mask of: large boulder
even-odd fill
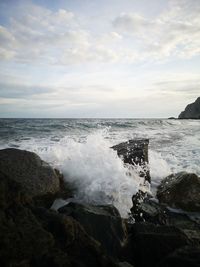
[[[53,195],[57,193],[60,189],[60,183],[59,179],[54,170],[49,164],[41,160],[39,156],[32,152],[11,148],[0,150],[0,167],[1,173],[5,175],[10,179],[19,183],[21,187],[27,194],[31,198],[39,198],[42,196]]]
[[[98,241],[99,241],[103,249],[111,256],[117,257],[125,241],[127,236],[125,223],[123,221],[118,211],[114,206],[110,205],[100,205],[96,206],[87,204],[72,203],[72,202],[59,209],[58,211],[72,217],[78,221],[84,228],[88,234]]]
[[[200,119],[200,97],[198,97],[195,102],[188,105],[186,107],[184,111],[180,113],[179,117],[177,118],[182,119]]]
[[[174,208],[180,208],[187,211],[200,211],[200,179],[197,175],[192,173],[180,172],[181,173],[173,174],[167,177],[162,181],[157,190],[157,197],[161,203],[165,203],[171,207]]]
[[[140,174],[143,177],[149,182],[151,181],[150,174],[148,166],[148,149],[149,139],[133,139],[135,140],[130,140],[126,142],[121,143],[112,147],[112,149],[116,150],[119,157],[121,157],[125,164],[127,163],[133,165],[138,165],[142,167]]]

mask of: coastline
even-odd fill
[[[69,185],[65,183],[63,175],[57,170],[53,170],[49,164],[44,162],[36,155],[30,152],[25,152],[15,149],[0,150],[1,176],[0,182],[2,212],[1,217],[1,228],[0,235],[4,245],[1,260],[2,265],[11,261],[18,266],[46,266],[50,261],[52,266],[133,266],[140,267],[158,264],[163,267],[170,262],[182,262],[187,263],[190,258],[190,251],[199,255],[200,227],[200,221],[176,210],[169,209],[165,203],[154,200],[148,191],[138,191],[132,198],[133,205],[128,220],[122,218],[116,208],[112,205],[97,205],[86,203],[70,202],[56,211],[50,208],[56,198],[63,198],[73,200],[73,193]],[[143,158],[143,154],[147,155],[147,150],[141,154],[136,140],[134,140],[133,155],[129,147],[130,142],[124,144],[128,152],[124,151],[133,161],[139,156],[145,162],[149,158]],[[30,188],[26,168],[28,168],[31,179],[42,173],[44,183],[39,182],[38,195]],[[53,178],[59,185],[53,193],[49,182],[44,182],[49,176],[50,171]],[[188,266],[194,266],[199,260],[197,256]],[[27,154],[26,161],[20,161],[20,154]],[[14,226],[10,225],[8,218],[14,218]],[[200,177],[194,176],[194,183],[199,181]],[[186,258],[181,259],[182,252]],[[44,179],[46,171],[49,175]],[[138,154],[135,159],[135,150]],[[22,170],[17,174],[16,170]],[[172,197],[172,204],[175,199]]]

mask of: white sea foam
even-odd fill
[[[110,149],[111,143],[107,140],[103,138],[102,132],[97,132],[99,133],[89,135],[83,144],[72,139],[68,139],[64,144],[63,140],[60,144],[51,148],[47,153],[51,160],[54,159],[54,163],[63,173],[67,181],[73,183],[77,189],[76,198],[87,202],[98,204],[113,204],[119,209],[122,216],[127,216],[128,212],[132,205],[132,197],[137,191],[139,187],[143,182],[143,178],[140,178],[136,169],[125,168],[123,162],[117,155],[116,151]],[[46,153],[42,152],[44,158]]]
[[[172,173],[172,171],[169,165],[166,160],[165,161],[161,154],[155,151],[150,150],[149,153],[149,157],[150,173],[152,181],[152,186],[154,190],[160,183],[162,179]]]
[[[194,172],[200,175],[200,121],[156,120],[121,120],[118,122],[115,120],[106,121],[102,120],[94,121],[87,120],[86,128],[82,120],[78,121],[68,120],[59,122],[62,125],[68,125],[68,127],[52,127],[50,133],[46,131],[42,132],[42,127],[45,122],[46,128],[49,129],[49,121],[36,122],[40,127],[40,131],[38,134],[36,125],[30,134],[28,126],[36,124],[35,120],[22,125],[26,128],[20,132],[13,124],[13,129],[16,130],[16,134],[7,139],[8,141],[1,140],[0,144],[1,148],[9,147],[16,147],[36,152],[43,159],[59,169],[64,173],[66,179],[76,185],[78,189],[76,195],[76,199],[100,204],[105,203],[112,203],[118,208],[123,216],[127,215],[132,204],[132,196],[138,189],[142,182],[136,169],[130,169],[125,168],[122,161],[110,147],[123,141],[136,138],[150,138],[149,159],[150,171],[153,189],[155,189],[162,179],[171,173],[182,171]],[[112,125],[103,131],[106,125]],[[88,124],[93,126],[88,128]],[[58,124],[58,120],[54,122]]]

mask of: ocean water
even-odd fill
[[[121,142],[136,138],[149,138],[150,142],[149,147],[149,165],[152,181],[151,190],[154,194],[157,186],[163,178],[172,173],[182,171],[193,172],[200,175],[200,120],[178,120],[156,119],[0,119],[0,149],[10,147],[29,150],[37,153],[41,158],[62,171],[66,180],[74,184],[77,189],[75,197],[77,200],[100,204],[114,204],[119,210],[122,216],[126,216],[132,204],[131,199],[132,195],[142,186],[143,182],[138,173],[138,168],[127,168],[110,147]]]

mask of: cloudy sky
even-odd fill
[[[127,117],[132,118],[177,116],[184,108],[186,104],[193,102],[200,94],[200,0],[73,0],[0,0],[0,117]]]

